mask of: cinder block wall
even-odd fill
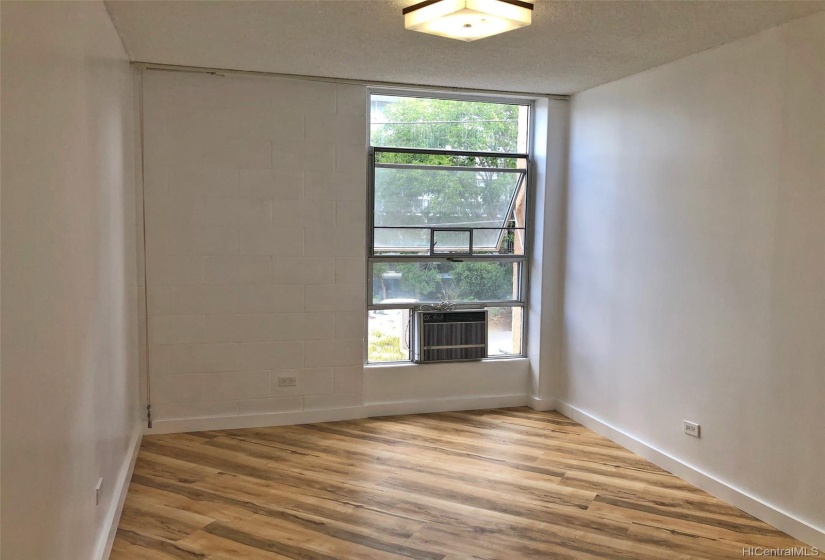
[[[366,87],[310,81],[155,71],[144,71],[144,168],[149,349],[153,418],[168,419],[262,414],[360,406],[362,402],[365,305]],[[277,376],[297,376],[297,387],[278,388]]]

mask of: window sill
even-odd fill
[[[438,362],[422,364],[410,361],[396,362],[385,362],[367,363],[362,366],[366,369],[376,369],[385,368],[431,366],[460,364],[479,363],[511,362],[518,361],[525,361],[529,359],[525,356],[504,356],[502,357],[488,358],[477,361],[455,362]]]

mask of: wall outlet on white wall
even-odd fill
[[[279,376],[277,379],[277,387],[292,387],[297,386],[297,377],[293,376]]]
[[[695,437],[700,438],[700,425],[696,423],[690,422],[684,419],[683,424],[683,429],[685,434]]]

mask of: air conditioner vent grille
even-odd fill
[[[433,362],[479,360],[487,357],[487,310],[482,310],[444,312],[422,311],[416,312],[415,351],[415,361],[420,363]]]

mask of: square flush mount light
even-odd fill
[[[519,0],[426,0],[403,10],[406,29],[467,41],[472,41],[530,25],[533,5]]]

